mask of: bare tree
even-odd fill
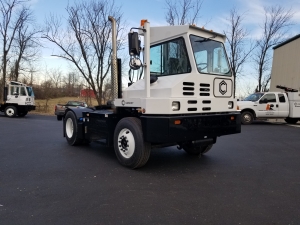
[[[38,27],[34,24],[34,20],[31,16],[31,12],[28,12],[28,17],[22,22],[20,26],[17,30],[17,34],[15,38],[14,45],[14,55],[15,55],[12,67],[13,67],[13,72],[11,80],[18,80],[21,72],[31,75],[31,73],[34,62],[38,61],[39,57],[39,48],[41,47],[40,38],[40,34],[43,33],[41,29],[35,28]]]
[[[56,93],[61,86],[61,83],[63,79],[62,71],[58,68],[54,68],[46,71],[47,77],[49,77],[49,82],[50,80],[53,85],[53,88],[54,86]]]
[[[9,59],[9,54],[11,50],[13,41],[14,41],[17,31],[21,24],[26,18],[28,13],[28,9],[23,5],[29,1],[25,0],[0,0],[0,34],[2,51],[1,55],[2,55],[1,65],[2,77],[2,83],[1,87],[3,88],[5,84],[7,73],[7,67]],[[2,91],[0,91],[1,100],[2,98]],[[21,7],[21,9],[18,8]]]
[[[33,59],[37,52],[36,50],[32,50],[37,42],[38,37],[36,37],[37,31],[33,29],[33,25],[34,19],[32,15],[32,12],[29,6],[29,0],[0,0],[0,46],[2,47],[1,60],[2,84],[0,84],[2,89],[9,74],[10,79],[18,80],[19,78],[20,71],[26,67],[21,68],[22,62],[26,62],[28,65],[28,72],[30,75],[30,65],[32,68],[32,63]],[[2,95],[2,91],[0,89],[0,96]],[[23,77],[23,80],[27,80],[27,78]]]
[[[226,20],[230,23],[228,30],[224,32],[226,34],[227,44],[229,55],[229,59],[232,70],[233,76],[235,78],[234,87],[234,97],[236,94],[236,80],[243,74],[241,74],[243,66],[243,65],[249,57],[254,47],[250,44],[249,48],[246,49],[245,44],[245,39],[246,39],[248,35],[248,31],[242,26],[243,15],[239,14],[235,8],[233,8],[230,12],[229,18]]]
[[[55,55],[70,62],[84,78],[95,93],[99,93],[97,97],[98,104],[101,104],[101,99],[103,86],[103,82],[109,73],[111,64],[110,59],[112,52],[110,35],[111,37],[111,25],[108,20],[108,16],[113,16],[117,21],[117,30],[119,42],[117,48],[120,49],[124,39],[121,33],[120,24],[122,20],[122,15],[120,11],[120,7],[116,7],[114,0],[99,0],[101,1],[92,0],[90,1],[83,2],[67,7],[67,18],[68,28],[65,32],[61,27],[61,21],[59,18],[52,16],[48,19],[44,36],[48,40],[56,45],[60,49],[60,53]]]
[[[179,0],[181,1],[175,0],[166,0],[166,11],[167,9],[166,16],[166,21],[171,25],[180,25],[191,24],[195,24],[199,18],[199,12],[202,6],[203,0]]]
[[[270,55],[270,51],[273,46],[280,43],[283,39],[286,33],[286,28],[292,25],[291,21],[293,14],[291,10],[286,10],[281,6],[274,6],[269,8],[265,8],[265,18],[263,24],[263,34],[261,38],[257,42],[257,46],[253,57],[256,65],[257,65],[257,77],[258,83],[256,91],[267,91],[267,87],[270,81],[271,77],[270,70],[272,57]]]

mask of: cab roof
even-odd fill
[[[218,33],[211,30],[206,30],[206,29],[191,25],[180,25],[178,26],[166,26],[154,27],[150,27],[150,34],[151,44],[155,44],[157,42],[161,42],[165,40],[172,39],[180,36],[193,34],[194,35],[206,38],[210,38],[217,41],[225,43],[226,38],[227,37],[223,34]]]

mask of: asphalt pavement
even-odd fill
[[[131,170],[121,166],[118,162],[113,150],[96,143],[84,146],[73,147],[68,145],[62,134],[62,121],[57,121],[56,117],[34,115],[30,114],[23,118],[6,118],[0,113],[0,225],[47,224],[69,225],[112,224],[216,224],[229,225],[240,224],[259,225],[300,224],[300,218],[300,126],[288,126],[284,123],[259,122],[246,126],[242,126],[242,133],[221,137],[209,152],[201,158],[190,156],[175,147],[153,149],[149,161],[143,168]]]

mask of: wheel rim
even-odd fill
[[[125,128],[121,130],[118,136],[118,149],[121,154],[124,158],[129,158],[133,155],[135,147],[135,142],[134,137],[132,133],[129,129]]]
[[[66,122],[66,133],[68,138],[72,138],[74,130],[74,127],[73,122],[71,118],[68,118]]]
[[[14,116],[15,112],[13,108],[8,108],[6,111],[7,116]]]
[[[247,123],[251,121],[251,116],[248,114],[244,114],[243,118],[244,122],[248,122]]]

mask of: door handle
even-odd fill
[[[276,105],[277,109],[279,106],[277,103]]]

